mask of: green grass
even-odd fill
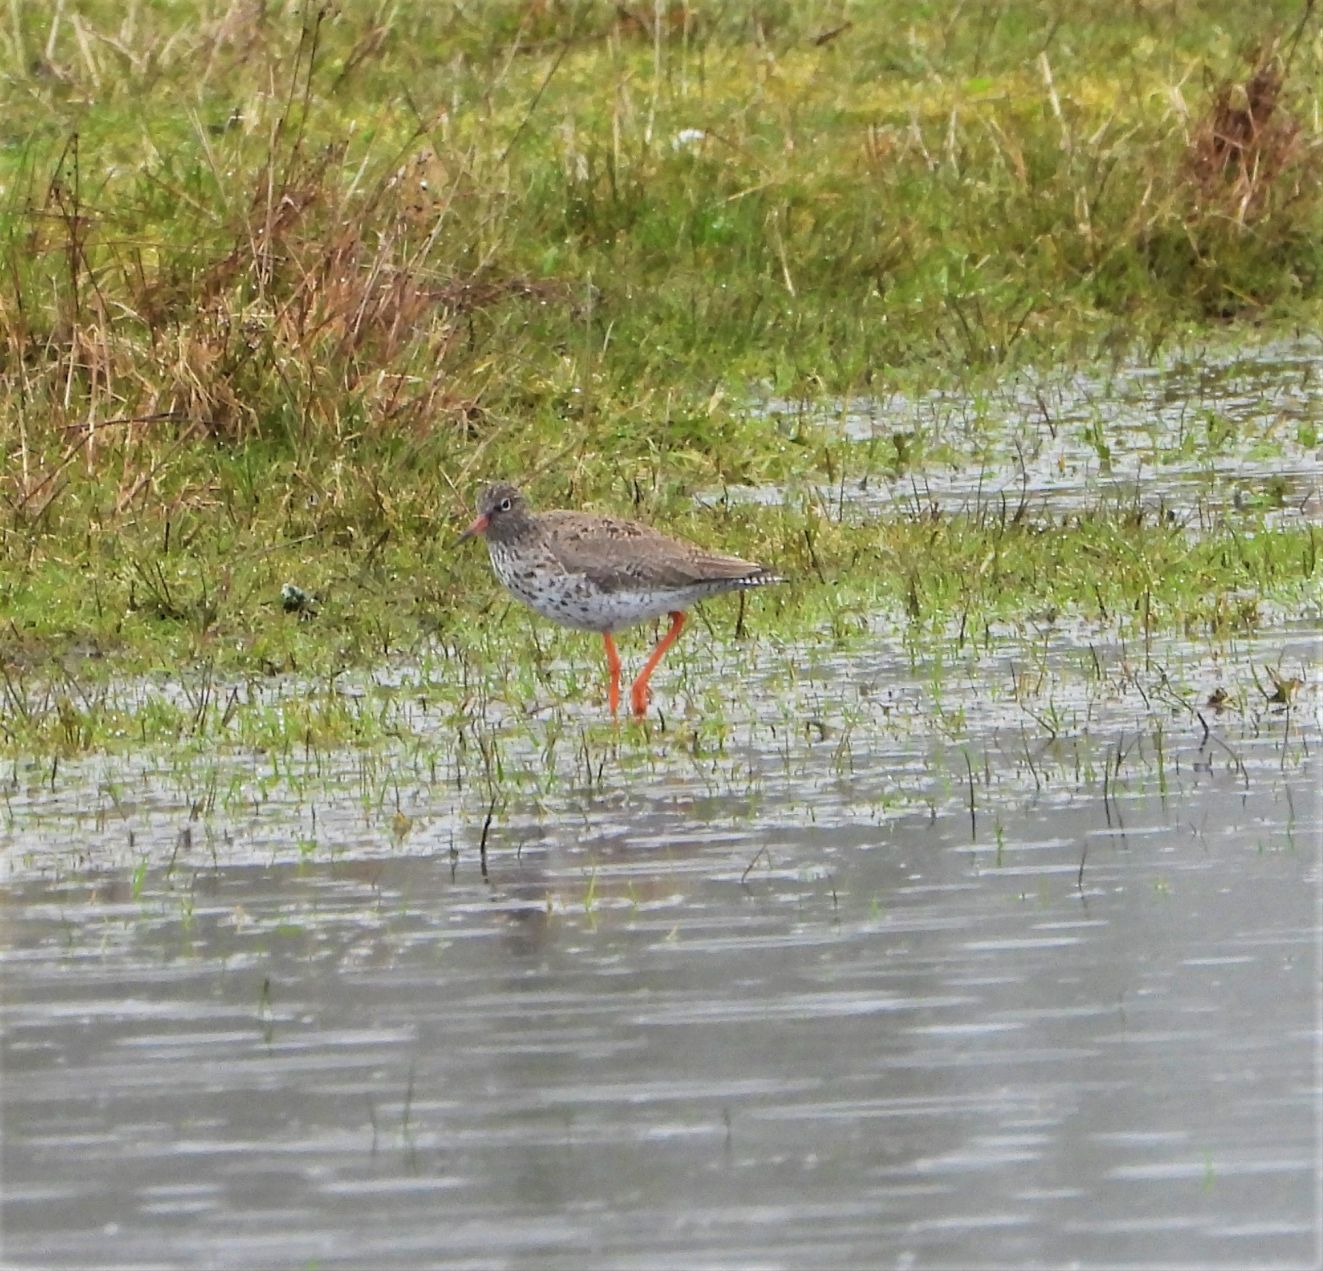
[[[63,576],[7,592],[6,607],[25,642],[6,641],[0,744],[11,750],[77,752],[164,742],[181,745],[234,744],[278,755],[336,746],[377,744],[471,719],[493,701],[518,712],[576,699],[595,709],[601,688],[599,642],[546,627],[484,583],[465,622],[444,622],[440,593],[409,595],[408,564],[392,552],[373,581],[345,580],[327,590],[311,622],[281,611],[265,561],[237,563],[230,574],[233,606],[197,576],[198,565],[183,551],[159,563],[175,610],[123,605],[140,585],[136,564],[119,574],[104,558],[91,566],[102,582],[98,599]],[[1217,642],[1255,629],[1269,601],[1297,612],[1316,611],[1317,532],[1310,527],[1254,533],[1244,518],[1195,539],[1158,515],[1103,510],[1059,524],[1011,521],[1004,511],[983,516],[926,514],[849,527],[791,507],[770,512],[733,509],[720,518],[722,542],[800,542],[785,562],[797,581],[748,602],[747,633],[766,643],[769,669],[813,646],[866,653],[877,614],[887,614],[925,648],[976,651],[1011,624],[1046,630],[1061,619],[1082,625],[1098,638],[1144,641],[1166,629]],[[342,693],[339,677],[364,662],[416,666],[432,710],[424,723],[410,722],[392,694]],[[728,645],[735,632],[736,604],[711,603],[704,618]],[[106,680],[104,665],[147,676],[125,685]],[[647,634],[626,641],[627,657],[635,657]],[[61,646],[70,629],[82,633],[77,647]],[[107,660],[93,655],[103,646],[117,652]]]
[[[853,447],[808,418],[775,424],[746,406],[751,394],[867,394],[951,384],[976,395],[1020,366],[1143,357],[1175,341],[1320,326],[1323,316],[1323,201],[1319,179],[1323,39],[1298,5],[1230,2],[1179,8],[1019,1],[985,9],[849,3],[670,6],[654,31],[650,7],[568,2],[306,6],[84,0],[64,7],[14,4],[0,23],[0,273],[0,654],[8,684],[0,745],[89,749],[121,739],[215,737],[226,708],[158,705],[154,716],[97,705],[93,685],[116,673],[300,674],[324,686],[345,669],[447,646],[467,683],[494,660],[534,675],[544,648],[497,595],[479,550],[444,551],[482,478],[527,476],[537,499],[625,511],[785,567],[799,582],[756,603],[758,629],[788,640],[843,637],[878,606],[934,632],[1044,610],[1194,629],[1252,625],[1268,597],[1306,604],[1316,572],[1310,531],[1257,533],[1253,508],[1190,544],[1171,527],[1104,509],[1069,524],[1008,525],[978,514],[836,525],[796,498],[779,512],[695,508],[693,493],[739,483],[804,483],[976,456],[941,436]],[[1274,112],[1240,162],[1209,160],[1218,100],[1238,101],[1258,59],[1281,73]],[[300,725],[336,742],[369,742],[381,728],[328,702]],[[284,582],[317,596],[315,619],[281,611]],[[284,727],[236,708],[223,728]]]

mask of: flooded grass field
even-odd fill
[[[894,448],[901,467],[915,462],[918,470],[884,482],[844,466],[835,485],[819,485],[814,492],[822,505],[850,518],[934,507],[986,515],[1083,515],[1111,506],[1162,513],[1196,534],[1227,508],[1255,507],[1272,513],[1274,526],[1320,516],[1319,420],[1323,412],[1323,341],[1310,337],[1225,350],[1169,354],[1161,363],[1050,373],[1026,372],[977,397],[956,391],[935,390],[923,396],[802,403],[777,398],[763,403],[765,412],[782,421],[805,417],[830,419],[867,454],[879,445]],[[762,487],[739,493],[764,503],[782,497],[777,489]]]
[[[1323,47],[1314,0],[1118,5],[504,0],[310,4],[295,0],[11,3],[0,30],[0,1060],[0,1268],[635,1268],[1323,1266],[1323,592]],[[632,518],[785,579],[700,605],[655,675],[645,721],[610,721],[601,638],[543,622],[499,586],[477,541],[449,548],[492,483],[516,483],[535,507]],[[661,630],[620,633],[630,682]]]
[[[328,691],[378,724],[383,740],[365,747],[199,745],[8,760],[1,805],[4,1257],[18,1266],[692,1266],[1315,1264],[1320,1254],[1320,898],[1323,894],[1323,740],[1317,600],[1290,608],[1255,602],[1253,622],[1211,633],[1156,631],[1051,612],[965,631],[916,631],[902,614],[866,613],[850,641],[705,638],[700,622],[669,660],[647,725],[604,721],[597,664],[554,650],[536,677],[496,666],[458,695],[447,649],[314,687],[293,678],[209,686],[214,710],[271,707]],[[1203,517],[1266,499],[1285,521],[1317,522],[1320,467],[1300,425],[1319,420],[1317,353],[1202,380],[1200,414],[1180,407],[1178,369],[1145,378],[1133,434],[1108,424],[1106,457],[1086,442],[1065,395],[1049,398],[1012,464],[987,408],[911,402],[868,408],[851,424],[860,443],[901,430],[926,444],[982,438],[954,464],[811,492],[847,517],[890,516],[908,499],[1026,501],[1025,516],[1055,516],[1115,496],[1161,506],[1194,540]],[[125,710],[199,697],[196,681],[116,684]],[[1233,402],[1281,423],[1275,447],[1238,429]],[[1171,428],[1197,438],[1174,460]],[[1211,418],[1226,438],[1206,453]]]

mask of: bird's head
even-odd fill
[[[480,534],[489,539],[501,540],[513,536],[528,517],[528,506],[521,492],[513,485],[502,481],[485,487],[477,500],[477,516],[456,541],[456,545],[475,535]]]

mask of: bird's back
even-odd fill
[[[687,589],[700,587],[712,594],[781,580],[765,567],[733,556],[709,552],[695,544],[669,536],[638,522],[565,510],[542,513],[538,518],[544,545],[568,573],[583,575],[601,591],[636,591],[640,589]]]

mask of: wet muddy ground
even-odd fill
[[[1310,1265],[1320,1257],[1320,899],[1323,894],[1323,754],[1317,617],[1271,614],[1247,635],[1129,641],[1063,618],[998,630],[979,643],[912,639],[896,615],[878,615],[855,647],[682,643],[649,727],[611,730],[575,682],[598,671],[566,659],[533,706],[492,699],[460,728],[438,703],[445,659],[348,678],[336,690],[396,713],[401,741],[365,752],[203,752],[9,761],[0,808],[4,1257],[17,1266],[772,1266],[1062,1264]],[[726,724],[702,728],[677,703],[718,693]],[[1296,494],[1304,517],[1317,488],[1306,454]],[[1267,669],[1302,686],[1276,702]]]

